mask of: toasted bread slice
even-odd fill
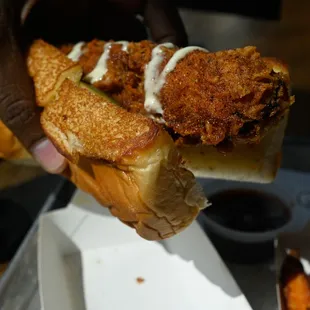
[[[28,71],[34,82],[36,95],[37,104],[40,106],[45,106],[54,99],[57,93],[57,90],[65,79],[67,78],[75,82],[79,82],[82,76],[82,68],[64,55],[59,49],[48,44],[41,40],[37,40],[32,44],[28,54],[27,61]]]
[[[260,183],[270,183],[274,181],[281,163],[281,153],[282,144],[288,119],[288,110],[278,125],[270,129],[266,136],[261,140],[259,144],[255,144],[251,145],[243,144],[236,146],[232,152],[220,153],[217,149],[211,146],[182,146],[178,148],[184,160],[184,166],[188,169],[193,172],[196,177],[203,178],[209,178]]]
[[[180,166],[181,159],[170,136],[151,120],[141,115],[130,113],[110,102],[105,98],[69,80],[65,80],[61,86],[56,100],[45,108],[41,117],[43,129],[58,149],[69,161],[69,170],[65,173],[79,188],[92,194],[102,204],[110,208],[111,212],[122,221],[135,228],[142,237],[152,240],[167,238],[181,231],[191,223],[206,204],[202,189],[196,184],[193,174]]]
[[[54,143],[64,155],[72,161],[76,163],[80,155],[97,160],[105,160],[111,162],[120,162],[124,156],[132,155],[136,149],[142,149],[147,147],[159,133],[159,127],[151,120],[141,115],[130,113],[123,109],[111,103],[105,98],[95,94],[85,88],[80,87],[76,84],[69,80],[65,80],[59,89],[58,98],[54,103],[43,111],[42,118],[42,123],[48,135],[52,134]]]

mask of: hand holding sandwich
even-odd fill
[[[0,117],[3,122],[15,135],[22,143],[47,170],[51,172],[60,172],[64,167],[64,158],[59,154],[51,143],[45,137],[40,125],[39,116],[35,103],[33,86],[27,72],[23,55],[19,47],[18,37],[20,33],[20,20],[19,18],[22,6],[21,1],[14,1],[14,5],[8,1],[1,1],[0,6],[0,67]]]
[[[28,75],[23,53],[21,47],[21,38],[24,38],[24,30],[21,25],[21,15],[26,14],[23,10],[26,1],[22,0],[9,1],[3,0],[0,3],[0,107],[0,118],[3,122],[13,133],[41,165],[48,171],[52,173],[60,173],[65,167],[65,159],[57,151],[53,145],[45,136],[40,124],[38,109],[35,104],[35,98],[33,86],[31,80]],[[186,35],[180,18],[176,10],[166,1],[135,1],[116,0],[112,1],[79,1],[81,5],[78,5],[76,0],[74,3],[74,8],[81,8],[81,14],[85,14],[85,18],[91,16],[93,11],[96,11],[96,5],[100,6],[100,11],[105,3],[110,7],[111,3],[116,6],[122,11],[132,15],[136,12],[143,12],[146,23],[149,25],[151,33],[155,41],[160,42],[169,41],[181,45],[186,44]],[[34,7],[43,3],[39,8],[44,9],[50,13],[51,18],[54,18],[53,9],[56,11],[61,9],[65,15],[66,11],[73,7],[70,5],[71,1],[30,1]],[[37,33],[33,36],[43,36],[44,38],[45,33]],[[37,24],[36,29],[41,29],[42,24]],[[27,38],[31,39],[31,34],[27,34]],[[55,30],[51,24],[51,31]]]
[[[138,34],[145,33],[143,25],[137,18],[131,18],[134,22],[132,27],[128,16],[142,15],[141,2],[125,1],[57,1],[39,0],[26,17],[15,7],[3,5],[2,24],[3,68],[2,73],[2,119],[12,130],[2,131],[0,138],[0,157],[14,159],[6,150],[1,154],[5,140],[20,149],[24,149],[14,136],[15,132],[41,163],[40,156],[52,162],[49,157],[57,158],[56,151],[46,151],[48,142],[41,133],[33,101],[40,109],[40,121],[45,134],[66,160],[67,165],[62,173],[80,189],[92,195],[103,206],[108,207],[112,214],[137,231],[140,236],[149,240],[156,240],[168,238],[184,230],[208,204],[202,188],[196,180],[193,171],[205,169],[202,176],[228,178],[233,174],[235,179],[262,181],[273,179],[277,168],[287,114],[294,99],[290,91],[290,80],[287,66],[277,59],[261,56],[255,47],[251,46],[212,53],[201,47],[190,46],[182,48],[171,43],[159,44],[138,38]],[[165,2],[148,2],[144,1],[144,20],[149,26],[161,24],[161,31],[150,30],[156,41],[172,41],[182,46],[181,38],[167,30],[182,24],[179,18],[168,18],[166,14],[172,10],[164,10],[162,16],[159,9]],[[26,73],[21,75],[18,70],[24,67],[24,57],[28,72],[33,81],[34,93]],[[18,46],[26,47],[31,42],[25,57],[18,51]],[[61,159],[53,168],[58,171],[63,168]],[[21,14],[24,21],[21,36],[19,31]],[[161,18],[159,22],[153,19],[151,11]],[[103,41],[95,38],[109,37],[115,40]],[[123,12],[117,19],[117,8]],[[29,125],[27,134],[21,128]],[[218,152],[225,152],[226,160]],[[199,151],[200,158],[192,156]],[[250,156],[248,164],[243,161]],[[22,37],[24,45],[17,39]]]

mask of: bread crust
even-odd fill
[[[171,170],[167,170],[167,166],[159,162],[147,171],[141,173],[141,169],[133,166],[123,166],[121,167],[112,165],[95,163],[88,159],[84,159],[83,169],[81,164],[74,164],[70,161],[65,175],[82,190],[93,195],[96,200],[102,205],[109,208],[111,213],[115,216],[119,218],[122,222],[135,229],[140,236],[148,240],[158,240],[168,238],[184,230],[197,216],[200,210],[205,206],[206,202],[203,198],[203,192],[195,183],[192,174],[184,169],[179,169],[175,167]],[[153,180],[145,187],[145,183],[153,176]]]
[[[193,172],[196,177],[205,178],[224,179],[228,180],[241,181],[260,183],[271,183],[275,178],[281,163],[281,149],[287,123],[289,114],[288,110],[278,125],[272,128],[259,144],[245,145],[236,146],[233,151],[222,153],[212,146],[182,146],[178,148],[184,160],[184,166],[188,169]]]

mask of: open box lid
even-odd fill
[[[71,204],[65,209],[48,213],[41,217],[39,228],[38,261],[41,304],[44,310],[121,309],[170,309],[186,310],[193,309],[223,309],[250,310],[251,308],[211,243],[196,221],[190,227],[180,234],[172,238],[159,242],[147,241],[138,236],[134,230],[121,223],[118,219],[112,217],[107,209],[103,208],[90,196],[78,190]]]

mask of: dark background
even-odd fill
[[[193,9],[198,10],[204,10],[218,12],[233,13],[255,18],[271,20],[274,19],[279,19],[281,15],[281,10],[282,0],[271,0],[267,1],[263,0],[259,1],[255,0],[200,0],[175,0],[174,2],[180,7]]]

